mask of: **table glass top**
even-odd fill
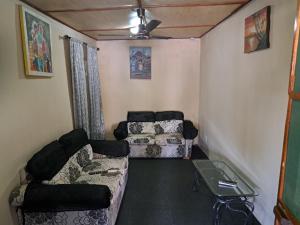
[[[193,164],[194,164],[197,170],[203,178],[210,189],[215,195],[220,197],[239,196],[243,196],[248,197],[257,195],[255,192],[245,180],[238,175],[238,173],[224,162],[223,161],[205,160],[193,160]],[[232,187],[224,186],[219,184],[219,180],[227,180],[236,182],[236,186]]]

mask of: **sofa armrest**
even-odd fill
[[[117,140],[121,140],[126,138],[128,136],[127,121],[123,121],[121,122],[120,122],[118,126],[114,131],[114,136],[115,136]]]
[[[94,152],[97,153],[110,156],[117,157],[124,157],[128,155],[130,151],[129,149],[129,145],[127,141],[122,141],[104,140],[90,140],[90,143]]]
[[[198,134],[198,130],[194,127],[193,123],[189,120],[184,120],[183,125],[183,137],[186,139],[194,139]]]
[[[95,209],[108,208],[110,204],[111,193],[108,187],[104,185],[80,184],[72,184],[50,185],[43,184],[37,183],[30,183],[27,188],[24,199],[23,209],[26,211],[42,212],[49,211],[59,211],[82,210],[90,210]]]

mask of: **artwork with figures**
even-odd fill
[[[37,76],[52,76],[53,72],[52,58],[51,39],[51,29],[50,25],[44,18],[32,11],[20,5],[20,17],[23,47],[23,52],[25,68],[26,75]]]
[[[130,78],[133,79],[151,79],[151,47],[130,47]]]
[[[245,53],[249,53],[255,51],[269,48],[270,46],[269,40],[270,20],[270,12],[271,8],[272,7],[268,6],[250,16],[245,19],[245,32],[244,51]]]

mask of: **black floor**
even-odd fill
[[[212,225],[212,207],[214,202],[214,198],[204,183],[200,183],[199,192],[192,192],[193,182],[193,178],[194,168],[191,160],[162,159],[144,160],[140,159],[132,160],[129,163],[129,177],[126,189],[116,225]],[[237,215],[224,212],[223,216],[222,225],[239,225],[244,223],[241,216]],[[259,224],[255,219],[253,225]]]

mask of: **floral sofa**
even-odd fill
[[[62,136],[58,141],[54,141],[43,148],[32,157],[28,162],[25,168],[27,174],[21,185],[13,190],[10,196],[10,205],[15,208],[18,216],[19,224],[32,225],[81,225],[85,224],[94,225],[114,225],[117,217],[127,180],[127,174],[129,147],[127,142],[123,141],[103,141],[89,140],[85,131],[81,129],[76,129]]]
[[[127,117],[127,121],[123,121],[119,123],[117,128],[114,130],[114,134],[117,140],[125,140],[129,142],[130,150],[130,157],[166,158],[190,158],[193,140],[198,134],[198,130],[194,127],[192,122],[188,120],[184,120],[184,113],[177,111],[165,111],[161,112],[141,111],[139,112],[128,112]]]

